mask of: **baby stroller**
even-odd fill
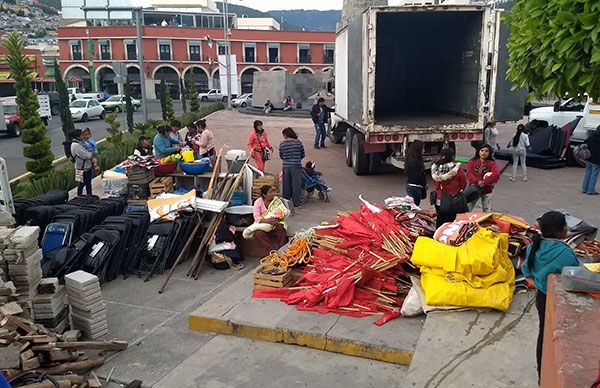
[[[325,202],[330,202],[329,193],[332,189],[325,183],[320,175],[311,176],[305,171],[303,171],[303,186],[307,193],[307,197],[312,197],[315,191],[317,191],[319,199]]]

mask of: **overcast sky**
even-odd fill
[[[303,0],[299,2],[290,1],[272,0],[230,0],[230,3],[233,3],[242,5],[262,11],[289,9],[315,9],[322,10],[341,9],[342,7],[343,0]]]

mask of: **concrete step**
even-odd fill
[[[272,342],[300,345],[328,351],[398,364],[409,365],[423,325],[424,318],[399,318],[379,327],[372,323],[379,317],[356,318],[336,315],[297,311],[295,307],[286,304],[276,299],[255,299],[251,297],[253,285],[253,273],[248,273],[211,300],[190,314],[188,320],[190,329],[217,333]]]

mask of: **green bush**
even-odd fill
[[[75,180],[73,164],[67,162],[63,167],[53,170],[42,177],[36,178],[11,186],[14,199],[25,199],[34,197],[45,193],[51,190],[70,190],[77,186],[77,182]]]

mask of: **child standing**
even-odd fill
[[[283,198],[293,201],[294,207],[300,207],[304,204],[301,200],[302,176],[303,168],[301,162],[305,155],[305,151],[303,145],[295,132],[292,128],[288,127],[282,130],[283,139],[279,147],[279,156],[282,161],[283,173]]]
[[[540,375],[545,318],[546,299],[547,291],[547,278],[549,274],[560,274],[564,266],[575,266],[579,265],[578,261],[572,249],[563,241],[567,236],[568,231],[565,216],[561,213],[554,211],[550,211],[541,216],[538,220],[539,227],[541,234],[534,236],[533,241],[527,248],[526,257],[522,267],[523,275],[528,278],[533,279],[536,290],[536,307],[538,311],[539,321],[539,329],[536,355],[537,361],[538,379]]]
[[[423,161],[423,142],[415,139],[408,148],[405,164],[405,171],[407,178],[406,191],[408,196],[412,197],[416,206],[420,206],[421,200],[425,198],[427,191],[427,185],[424,162]]]
[[[91,137],[91,131],[89,127],[86,127],[82,132],[83,141],[81,143],[85,148],[89,152],[93,154],[92,162],[93,170],[97,172],[101,170],[97,160],[98,148],[96,143]]]
[[[523,182],[527,182],[526,155],[527,150],[530,146],[530,144],[528,135],[524,133],[525,127],[523,124],[519,124],[515,135],[512,140],[508,143],[507,148],[512,151],[513,161],[512,177],[509,179],[514,182],[516,180],[516,176],[519,160],[523,169]]]
[[[467,178],[470,185],[477,186],[480,196],[474,201],[469,203],[469,209],[471,212],[481,197],[482,207],[484,212],[492,212],[491,208],[492,192],[495,184],[499,181],[500,175],[495,161],[492,155],[494,150],[491,145],[485,144],[478,149],[478,155],[470,160],[467,167]]]

